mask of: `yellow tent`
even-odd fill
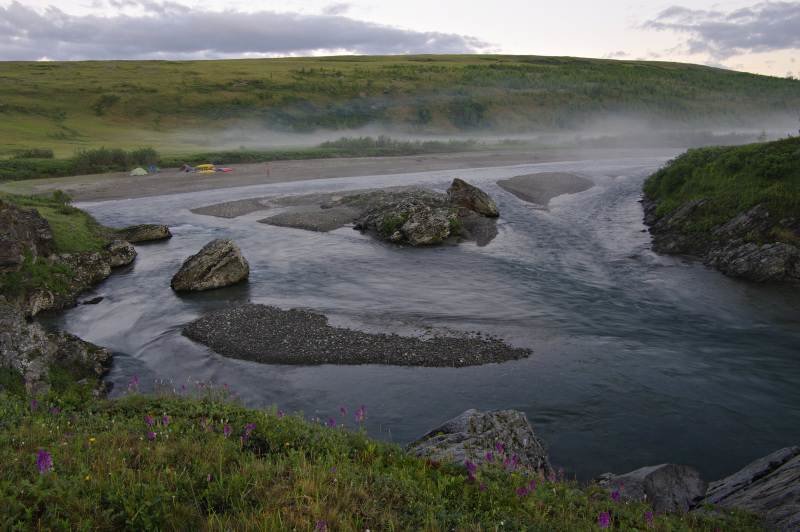
[[[212,173],[216,172],[215,165],[211,164],[200,164],[202,165],[197,165],[195,168],[198,173]]]

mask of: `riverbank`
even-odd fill
[[[713,147],[689,150],[649,177],[644,186],[644,203],[645,219],[653,238],[653,249],[660,253],[689,255],[700,258],[708,265],[730,276],[758,282],[800,282],[800,138],[792,137],[778,141],[732,147]]]
[[[230,165],[232,172],[208,174],[184,173],[176,169],[162,169],[161,173],[144,176],[130,176],[126,173],[117,173],[7,182],[0,185],[0,191],[17,194],[39,194],[62,190],[78,201],[99,201],[156,196],[245,186],[346,177],[375,176],[432,171],[448,171],[596,158],[671,156],[677,152],[673,149],[659,150],[648,149],[608,150],[541,149],[533,151],[503,150],[412,156],[343,158],[279,161],[264,163]]]

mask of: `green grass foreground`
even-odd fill
[[[141,395],[135,392],[116,400],[94,400],[88,390],[69,384],[34,401],[10,385],[0,392],[0,508],[1,530],[62,529],[85,530],[356,530],[592,530],[600,528],[598,518],[607,511],[611,530],[758,530],[753,518],[737,514],[720,521],[698,516],[649,516],[646,504],[616,502],[600,488],[585,488],[571,481],[533,477],[519,471],[505,471],[499,463],[481,466],[471,482],[463,467],[433,463],[409,456],[398,446],[369,439],[349,411],[324,424],[274,410],[245,409],[227,396],[224,389],[196,386],[182,396],[173,392],[160,395]]]
[[[800,136],[775,141],[735,147],[716,147],[692,149],[671,161],[647,180],[644,186],[644,191],[647,197],[658,202],[658,214],[670,214],[688,201],[703,199],[709,200],[705,204],[694,211],[691,220],[683,228],[690,232],[704,233],[759,204],[767,208],[776,223],[784,218],[797,218],[800,211]],[[777,240],[796,242],[797,236],[790,234],[775,234]]]
[[[363,56],[195,61],[0,62],[0,152],[10,155],[32,149],[53,149],[57,157],[71,156],[78,148],[156,146],[165,153],[189,153],[218,148],[222,142],[263,147],[281,137],[258,138],[266,129],[296,132],[355,129],[371,125],[409,132],[449,134],[468,131],[513,132],[579,130],[601,118],[634,118],[656,126],[761,127],[764,119],[782,115],[794,118],[800,105],[800,81],[679,63],[531,56],[475,55],[429,55],[421,56]],[[225,141],[222,132],[242,132],[232,141]]]

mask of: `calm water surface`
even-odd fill
[[[326,180],[250,187],[81,205],[109,226],[149,222],[169,223],[175,236],[170,241],[139,246],[135,264],[117,273],[84,297],[105,296],[99,305],[77,307],[50,322],[115,351],[115,362],[109,378],[120,392],[133,374],[148,382],[171,379],[178,386],[190,379],[226,383],[250,406],[272,405],[325,419],[337,415],[339,406],[368,406],[368,429],[374,436],[404,444],[467,408],[523,410],[550,448],[552,460],[580,478],[668,461],[695,465],[711,480],[779,447],[800,443],[800,299],[796,290],[751,285],[731,280],[698,264],[653,254],[638,200],[642,182],[664,159],[640,159],[553,163],[496,168]],[[457,369],[330,365],[306,367],[256,364],[223,358],[181,336],[181,326],[210,310],[248,301],[286,307],[308,307],[328,314],[334,324],[369,330],[416,334],[425,326],[492,333],[535,352],[528,360]],[[416,183],[444,189],[455,175],[465,178],[496,197],[500,209],[499,234],[490,244],[426,249],[404,249],[381,244],[347,227],[324,234],[257,224],[264,212],[229,220],[193,214],[188,209],[234,199]],[[168,282],[183,260],[213,238],[234,238],[252,266],[249,284],[190,296],[176,296]],[[524,203],[495,186],[498,179],[539,171],[571,171],[592,178],[598,186],[579,194],[555,198],[547,211]]]

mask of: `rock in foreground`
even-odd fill
[[[55,367],[63,369],[73,376],[97,382],[96,393],[102,393],[105,389],[100,379],[111,367],[111,353],[106,349],[84,341],[73,335],[63,332],[47,333],[39,323],[27,323],[17,306],[6,302],[0,295],[0,368],[9,368],[22,375],[27,391],[34,395],[48,392],[50,385],[50,370]]]
[[[117,231],[118,236],[122,239],[132,243],[137,243],[162,240],[171,238],[172,235],[167,225],[153,224],[141,224],[124,228]]]
[[[698,471],[688,466],[672,464],[662,464],[641,468],[622,475],[605,474],[599,479],[599,484],[610,492],[618,492],[621,499],[632,501],[648,501],[658,513],[672,512],[686,512],[693,507],[695,503],[703,497],[706,491],[707,484],[702,479]]]
[[[375,334],[329,326],[326,315],[299,309],[287,310],[256,304],[247,304],[211,313],[187,325],[183,332],[187,337],[204,344],[223,355],[262,363],[285,364],[383,364],[409,366],[433,366],[458,367],[523,358],[530,354],[529,350],[510,347],[498,339],[468,336],[456,337],[435,337],[426,339],[388,334]]]
[[[439,462],[449,462],[462,464],[467,460],[477,464],[487,461],[487,454],[494,461],[504,462],[510,467],[520,467],[547,475],[551,472],[551,468],[548,455],[543,444],[537,437],[525,414],[514,410],[484,412],[470,409],[429,432],[418,440],[408,445],[408,451],[415,456],[427,458]]]
[[[719,481],[710,484],[706,497],[702,502],[728,509],[736,508],[752,512],[763,517],[767,526],[770,530],[793,531],[800,530],[800,447],[789,447],[777,451],[753,462],[741,470]]]
[[[249,275],[249,265],[236,244],[229,240],[218,239],[208,243],[196,254],[191,256],[184,261],[180,269],[172,278],[171,287],[176,291],[201,291],[224,287],[238,283],[247,279]]]

